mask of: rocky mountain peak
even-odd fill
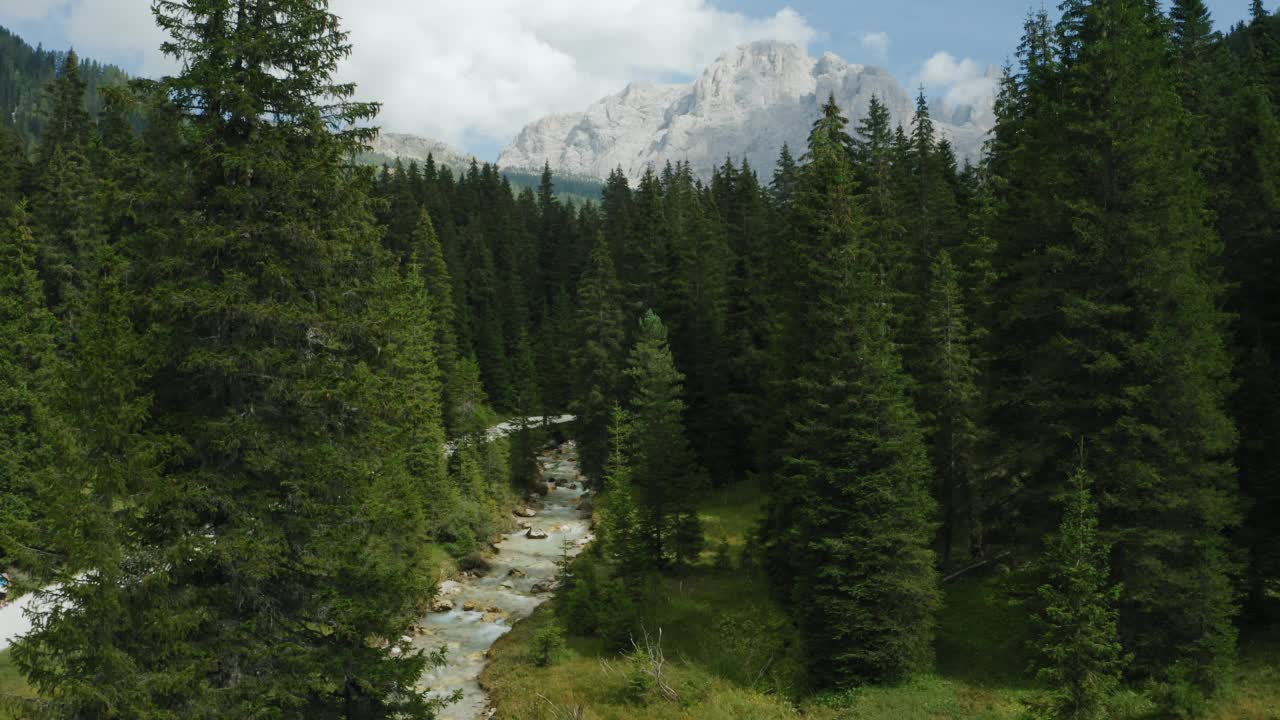
[[[784,143],[802,148],[821,104],[832,94],[854,126],[866,116],[872,96],[879,98],[889,110],[893,122],[909,125],[915,105],[911,95],[882,67],[850,63],[831,52],[815,59],[799,46],[775,41],[756,41],[725,51],[694,82],[684,85],[630,84],[619,93],[599,100],[582,112],[548,116],[527,126],[498,159],[501,166],[513,169],[540,169],[545,161],[560,172],[603,178],[617,167],[634,179],[650,167],[660,168],[667,162],[688,162],[696,174],[706,177],[727,157],[747,161],[768,175]],[[991,108],[948,102],[935,104],[938,133],[949,138],[960,156],[975,159],[991,123]]]

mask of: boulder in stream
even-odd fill
[[[523,578],[528,575],[522,570],[518,568],[511,568],[508,573],[508,576],[511,577]]]
[[[479,602],[474,600],[467,600],[463,605],[463,610],[467,612],[476,612],[480,610],[481,606]]]
[[[527,539],[547,539],[549,536],[547,532],[543,530],[531,527],[527,531],[525,535]]]
[[[452,601],[444,598],[439,598],[434,601],[431,607],[432,611],[438,613],[445,613],[453,610],[454,606]]]
[[[528,507],[526,507],[513,511],[517,517],[530,518],[535,517],[537,513],[532,509]]]

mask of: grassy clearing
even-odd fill
[[[1273,629],[1270,633],[1260,634],[1243,633],[1241,657],[1233,686],[1211,710],[1208,720],[1280,720],[1280,629]]]
[[[806,697],[798,648],[782,609],[768,596],[765,579],[740,570],[718,571],[711,569],[716,546],[726,539],[736,560],[762,512],[764,497],[758,489],[744,485],[716,491],[700,511],[709,544],[701,567],[683,576],[661,578],[649,605],[647,627],[661,628],[670,684],[680,695],[676,702],[654,697],[639,703],[632,692],[634,674],[625,657],[606,651],[598,639],[571,637],[557,664],[544,668],[533,665],[531,641],[541,628],[558,621],[556,603],[548,603],[496,643],[482,679],[504,720],[654,720],[664,719],[728,720],[1025,720],[1027,703],[1040,690],[1027,671],[1026,641],[1032,633],[1022,599],[1030,592],[1026,577],[1018,574],[973,579],[948,585],[938,627],[936,671],[893,687],[865,688],[839,694]],[[1280,720],[1280,631],[1271,637],[1244,638],[1237,683],[1214,707],[1207,720]],[[1154,719],[1150,705],[1137,694],[1125,694],[1114,712],[1115,718]]]
[[[0,651],[0,720],[17,720],[20,716],[17,712],[9,707],[13,698],[23,698],[34,697],[35,693],[13,663],[9,650]]]

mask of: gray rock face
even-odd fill
[[[765,178],[770,177],[784,142],[799,156],[822,103],[832,94],[854,127],[866,116],[873,95],[888,107],[893,124],[909,125],[915,101],[891,74],[880,67],[848,63],[830,52],[815,60],[798,46],[766,40],[744,45],[723,54],[696,82],[686,85],[631,84],[620,93],[597,101],[584,112],[548,116],[527,126],[503,152],[498,163],[508,169],[540,170],[545,162],[560,172],[604,178],[618,166],[633,180],[651,166],[659,169],[667,162],[687,161],[696,175],[706,177],[729,156],[738,162],[744,158]],[[936,102],[932,109],[939,134],[950,139],[961,158],[976,159],[993,120],[991,108]]]
[[[402,159],[406,164],[413,159],[423,163],[430,155],[438,165],[451,167],[455,171],[466,171],[474,157],[461,152],[442,142],[414,135],[395,133],[380,133],[370,145],[371,152],[392,161],[397,158]]]

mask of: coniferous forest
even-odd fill
[[[420,684],[448,651],[391,652],[386,644],[428,612],[444,578],[477,567],[531,492],[545,494],[540,455],[572,439],[594,501],[595,542],[575,560],[565,555],[555,599],[495,646],[484,681],[502,718],[891,718],[1277,718],[1280,706],[1280,91],[1280,21],[1254,0],[1250,22],[1216,33],[1203,0],[1064,0],[1057,12],[1032,11],[1000,84],[996,126],[978,163],[962,162],[935,130],[923,92],[910,125],[896,126],[880,102],[857,124],[831,99],[802,147],[784,148],[773,169],[728,159],[708,178],[681,164],[610,176],[598,202],[564,199],[549,167],[537,188],[515,189],[495,165],[360,164],[380,107],[334,75],[351,48],[326,0],[158,0],[153,8],[178,74],[136,80],[68,53],[36,53],[1,33],[0,244],[0,559],[21,593],[46,588],[46,608],[4,657],[3,711],[17,718],[435,718],[449,705]],[[565,413],[577,418],[562,428],[522,419]],[[512,436],[491,441],[488,428],[517,417]],[[933,692],[944,705],[894,705]]]

